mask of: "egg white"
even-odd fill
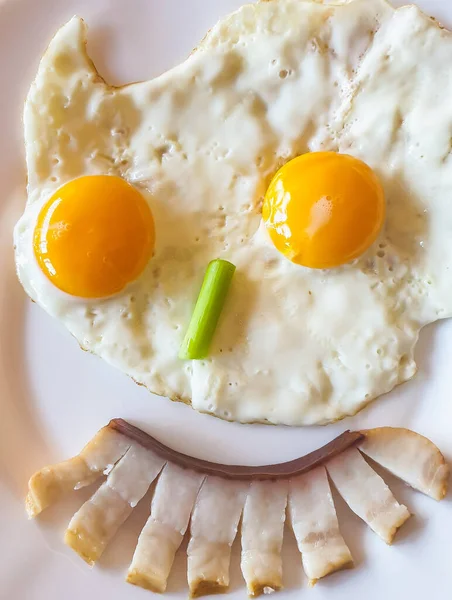
[[[112,89],[101,79],[85,52],[85,24],[77,17],[60,29],[44,55],[26,101],[24,123],[29,199],[15,230],[17,272],[26,292],[46,310],[65,324],[81,344],[156,393],[191,403],[197,410],[244,422],[264,421],[294,425],[325,423],[350,415],[416,373],[413,351],[421,326],[452,313],[449,266],[452,253],[451,171],[445,151],[452,128],[452,109],[450,104],[452,37],[414,8],[394,10],[382,0],[354,0],[346,4],[324,4],[298,0],[277,0],[246,6],[217,24],[186,62],[152,81]],[[32,238],[38,212],[51,194],[63,183],[86,174],[117,174],[138,187],[150,203],[156,222],[156,253],[141,276],[121,293],[104,301],[73,298],[56,289],[39,269],[33,255]],[[386,227],[376,245],[359,260],[334,270],[318,271],[294,265],[278,253],[269,240],[261,223],[261,201],[270,179],[280,165],[305,151],[341,150],[364,159],[378,172],[385,188],[389,207]],[[238,267],[208,359],[201,361],[181,362],[177,355],[208,261],[218,256],[230,260]]]

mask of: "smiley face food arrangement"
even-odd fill
[[[395,9],[382,0],[357,0],[327,4],[306,0],[269,0],[246,6],[219,22],[184,63],[153,80],[114,89],[103,80],[86,54],[86,24],[76,16],[58,31],[43,56],[25,104],[24,123],[29,198],[14,233],[17,273],[28,295],[69,329],[82,347],[105,359],[153,392],[191,404],[196,409],[228,420],[294,425],[326,424],[356,413],[369,402],[415,374],[414,348],[422,326],[452,315],[452,209],[452,111],[452,35],[413,6]],[[191,597],[227,590],[231,548],[240,526],[241,569],[250,597],[282,589],[282,550],[285,521],[292,528],[309,583],[353,565],[353,557],[340,530],[331,483],[350,509],[389,545],[411,514],[372,467],[376,463],[418,491],[440,501],[447,495],[449,466],[433,442],[412,431],[387,427],[345,433],[322,448],[288,463],[257,467],[215,464],[180,454],[125,421],[114,418],[72,459],[40,469],[29,481],[26,509],[31,519],[69,492],[106,478],[68,523],[64,541],[90,565],[95,564],[140,500],[153,487],[149,517],[140,535],[125,579],[131,584],[164,593],[176,553],[187,533],[187,578]]]
[[[219,22],[184,63],[153,80],[114,89],[101,78],[86,53],[86,26],[75,17],[59,30],[44,55],[26,101],[24,123],[28,184],[28,202],[14,233],[18,276],[30,297],[67,327],[83,348],[97,354],[155,393],[191,404],[194,408],[229,420],[295,425],[324,424],[356,413],[373,399],[415,375],[414,348],[422,326],[451,314],[452,215],[449,199],[452,189],[451,149],[452,107],[449,100],[452,36],[413,6],[395,9],[382,0],[353,0],[343,5],[297,0],[274,0],[247,6]],[[194,327],[203,326],[209,338],[200,354],[181,351],[208,263],[217,258],[237,268],[220,299],[202,298]],[[215,293],[215,277],[205,286]]]

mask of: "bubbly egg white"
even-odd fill
[[[24,122],[29,187],[26,209],[15,230],[16,258],[19,277],[27,293],[47,311],[64,323],[84,348],[94,352],[158,394],[191,403],[195,409],[242,422],[264,421],[296,425],[330,422],[351,414],[416,373],[413,351],[421,326],[451,314],[452,195],[451,141],[452,37],[413,7],[395,10],[382,0],[356,0],[336,6],[300,0],[275,0],[245,7],[217,24],[186,62],[154,80],[118,88],[109,87],[96,72],[85,51],[85,25],[75,17],[57,33],[43,57],[26,101]],[[120,294],[102,301],[73,298],[56,289],[40,270],[33,255],[32,239],[38,211],[61,184],[86,174],[115,174],[136,185],[150,202],[156,224],[156,252],[143,274]],[[293,265],[273,248],[261,222],[261,201],[273,173],[291,157],[314,150],[339,150],[362,158],[379,173],[388,198],[387,224],[375,246],[356,262],[324,272]],[[208,360],[181,362],[177,355],[209,260],[218,257],[229,260],[238,266]]]

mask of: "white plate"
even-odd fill
[[[46,511],[37,522],[27,522],[22,504],[28,478],[38,468],[76,453],[91,436],[112,417],[123,417],[146,429],[168,444],[184,452],[217,461],[255,464],[288,460],[316,448],[347,428],[396,424],[414,429],[432,438],[449,458],[452,454],[452,438],[448,421],[452,421],[450,352],[452,348],[452,321],[423,330],[417,354],[420,370],[417,377],[352,419],[324,428],[297,429],[229,424],[194,412],[190,408],[153,396],[93,356],[83,353],[67,332],[28,300],[14,277],[10,231],[23,203],[24,173],[21,127],[22,102],[47,43],[58,27],[76,13],[85,18],[89,26],[89,50],[101,72],[114,84],[152,77],[184,58],[218,17],[242,4],[242,0],[11,0],[0,0],[0,246],[0,600],[73,600],[101,598],[128,600],[151,597],[149,593],[123,583],[123,576],[149,508],[149,498],[144,499],[93,571],[62,545],[62,535],[66,522],[90,492],[83,489],[62,505]],[[407,598],[414,600],[427,598],[436,583],[443,590],[452,588],[451,551],[452,512],[450,499],[438,504],[394,482],[394,492],[415,514],[392,547],[387,547],[337,500],[344,536],[356,558],[356,570],[337,574],[308,591],[295,544],[287,531],[284,552],[286,590],[278,596],[282,600],[307,592],[312,599],[351,599],[362,593],[367,600]],[[186,597],[184,553],[179,553],[169,584],[168,598]],[[418,0],[425,10],[452,27],[452,4],[443,0]],[[233,551],[231,600],[245,597],[236,544]]]

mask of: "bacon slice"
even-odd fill
[[[191,597],[196,597],[206,594],[226,591],[229,585],[229,571],[231,547],[236,535],[238,525],[246,497],[247,485],[239,482],[230,481],[208,476],[205,480],[199,493],[192,516],[190,529],[191,535],[187,551],[188,559],[188,580]]]
[[[139,501],[146,493],[153,480],[158,476],[164,465],[164,461],[136,443],[132,443],[125,454],[108,475],[107,479],[90,499],[79,509],[70,522],[65,534],[65,543],[77,552],[88,564],[92,565],[99,559],[105,548],[118,529],[127,518]]]
[[[251,483],[246,498],[242,521],[241,540],[242,544],[241,567],[249,595],[254,596],[282,589],[282,560],[281,556],[288,489],[287,482],[256,481]]]
[[[366,436],[359,446],[362,452],[412,487],[439,501],[445,497],[448,487],[449,467],[439,449],[428,439],[410,430],[401,428],[382,427],[361,432]]]
[[[357,448],[351,448],[329,461],[326,465],[327,470],[332,480],[339,492],[353,512],[365,521],[386,543],[391,544],[397,531],[410,516],[408,509],[403,505],[399,504],[388,487],[380,476],[374,472]]]
[[[28,484],[28,494],[25,501],[26,509],[30,519],[35,517],[46,508],[59,500],[66,493],[89,485],[98,479],[101,475],[110,471],[114,465],[126,452],[131,444],[131,440],[120,433],[107,426],[102,428],[77,456],[52,466],[46,466],[31,477]]]
[[[334,504],[326,472],[324,467],[319,467],[314,470],[290,481],[289,490],[289,516],[301,555],[303,567],[311,585],[329,574],[341,569],[353,567],[353,558],[341,534]]]
[[[176,552],[182,542],[199,489],[203,481],[204,476],[168,463],[161,474],[156,487],[151,508],[151,514],[139,537],[137,546],[127,576],[127,582],[137,585],[155,592],[161,593],[166,590],[167,581]]]

